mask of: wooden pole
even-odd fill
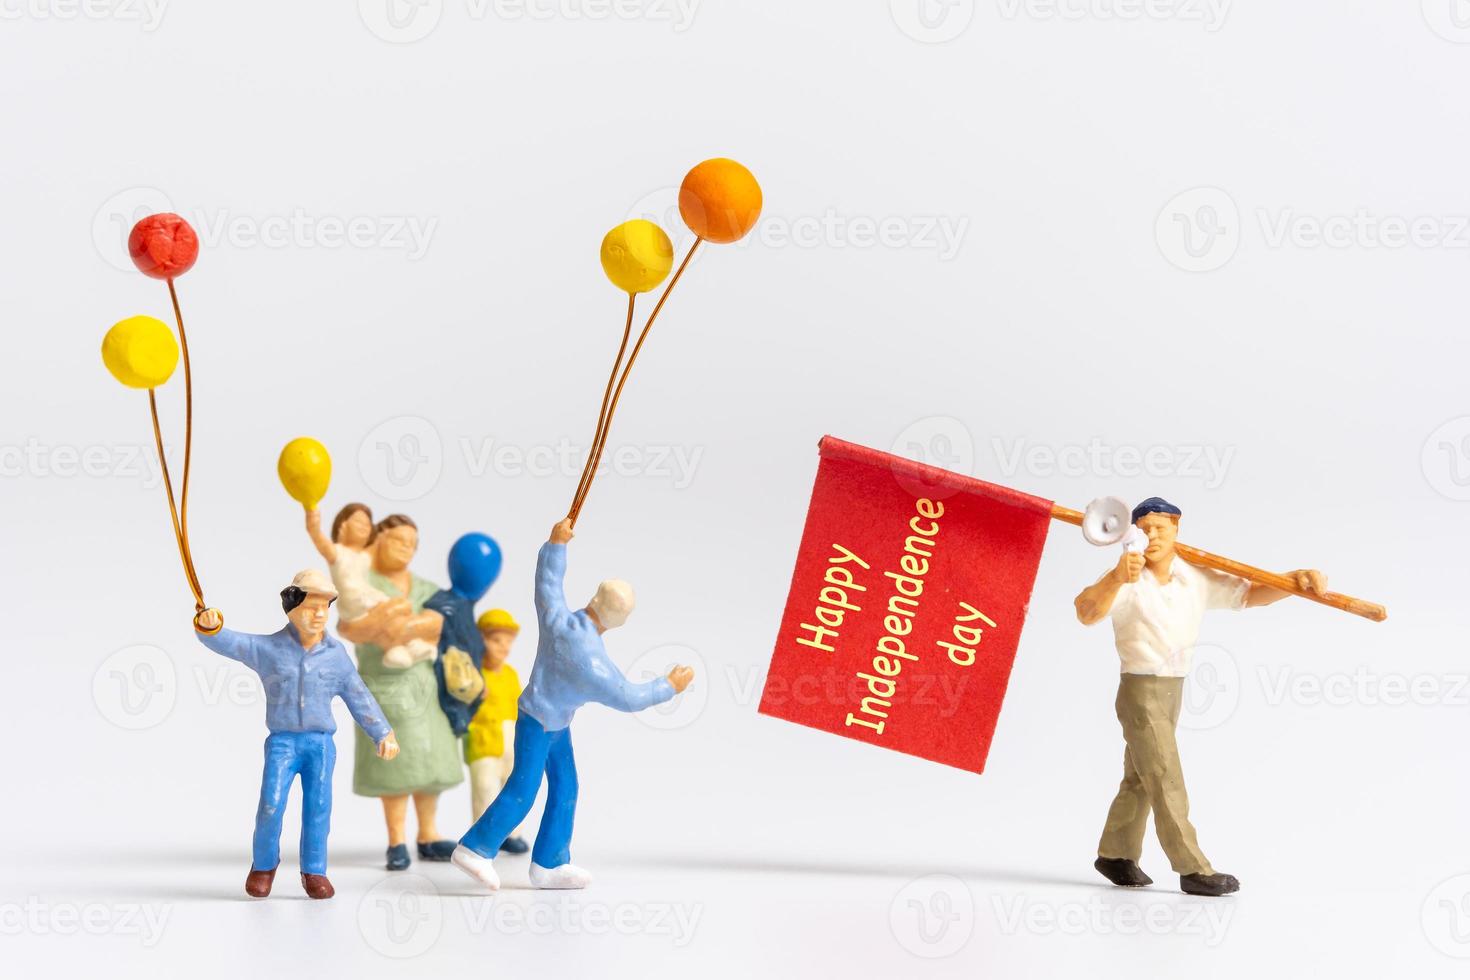
[[[1175,548],[1178,556],[1193,564],[1221,571],[1378,622],[1384,621],[1387,616],[1386,608],[1381,605],[1335,592],[1311,593],[1300,588],[1292,578],[1248,565],[1176,542]],[[1082,524],[1083,512],[1053,504],[1050,516],[1055,520],[1078,526]]]

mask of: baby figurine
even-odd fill
[[[391,598],[371,584],[372,554],[376,533],[370,509],[363,503],[349,503],[341,509],[333,520],[330,539],[322,533],[320,510],[312,509],[305,514],[307,531],[320,555],[328,564],[332,581],[339,595],[338,603],[340,620],[350,622],[361,618],[381,603],[390,602],[388,609],[396,621],[389,631],[396,633],[416,619],[438,619],[434,612],[413,613],[411,603],[405,598]],[[414,638],[384,651],[383,665],[397,669],[405,669],[421,661],[435,659],[438,645],[425,639]]]

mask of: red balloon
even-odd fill
[[[172,213],[160,213],[148,216],[138,222],[131,231],[128,242],[130,256],[136,267],[148,277],[166,280],[176,278],[191,269],[198,257],[199,243],[195,231],[180,215]]]

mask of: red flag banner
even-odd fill
[[[819,445],[820,461],[790,590],[759,710],[764,714],[971,771],[982,773],[1010,674],[1050,520],[1051,501],[826,436]]]

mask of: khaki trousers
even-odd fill
[[[1184,678],[1122,673],[1115,706],[1125,740],[1124,777],[1110,809],[1098,851],[1100,857],[1139,860],[1148,816],[1152,809],[1157,836],[1176,874],[1213,874],[1213,868],[1200,849],[1188,814],[1189,806],[1175,734],[1182,701]]]
[[[506,741],[506,750],[502,756],[480,758],[469,764],[473,820],[478,820],[502,789],[513,768],[514,758],[510,742]],[[519,837],[523,835],[524,826],[516,828],[510,836]]]

